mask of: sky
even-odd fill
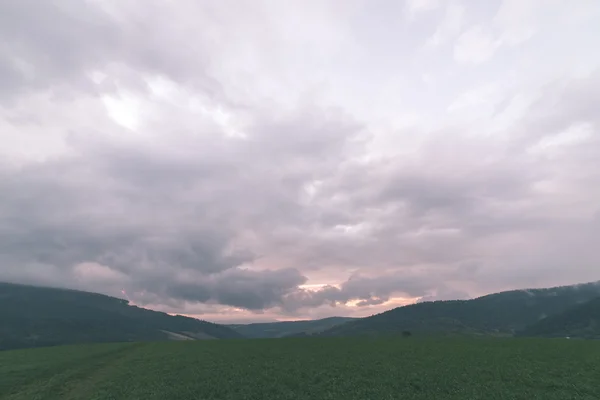
[[[140,306],[221,322],[261,321],[369,315],[411,302],[439,299],[463,299],[508,289],[554,286],[600,280],[600,51],[600,3],[596,0],[403,0],[219,0],[5,0],[0,2],[0,281],[81,289],[123,297]]]

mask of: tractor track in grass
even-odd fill
[[[66,399],[69,391],[74,390],[84,381],[98,372],[107,369],[117,360],[127,355],[143,343],[136,343],[134,344],[126,344],[116,345],[116,348],[110,348],[103,352],[92,354],[86,357],[71,359],[64,363],[59,363],[48,369],[44,369],[36,374],[29,375],[27,380],[22,381],[16,385],[11,385],[10,390],[6,393],[0,392],[0,399],[11,400],[14,398],[21,398],[25,395],[32,400],[39,400],[59,396]]]

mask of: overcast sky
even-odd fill
[[[83,289],[129,298],[135,304],[216,321],[239,321],[367,315],[420,299],[467,298],[501,290],[577,283],[600,280],[600,2],[596,0],[395,0],[217,0],[0,0],[0,280]]]

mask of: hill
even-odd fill
[[[549,316],[527,327],[518,333],[519,336],[563,337],[567,337],[593,339],[600,339],[600,296],[585,303],[570,308],[558,314]]]
[[[266,323],[236,324],[227,325],[244,336],[250,338],[274,338],[294,336],[301,336],[313,334],[323,331],[349,321],[355,320],[355,318],[343,317],[332,317],[317,320],[285,321]]]
[[[386,312],[336,326],[321,333],[322,336],[368,335],[375,334],[392,334],[408,331],[421,334],[478,335],[494,335],[503,336],[510,335],[550,315],[558,314],[576,305],[587,302],[600,295],[600,282],[543,289],[515,290],[493,294],[469,300],[440,301],[419,303],[393,309]]]
[[[0,283],[0,349],[97,342],[147,341],[182,339],[233,338],[243,337],[239,333],[227,327],[183,316],[175,316],[129,305],[128,301],[95,293],[70,290]]]

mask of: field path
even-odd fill
[[[78,376],[78,379],[72,380],[66,385],[61,388],[61,399],[67,400],[76,399],[89,399],[93,397],[97,387],[101,382],[110,381],[110,377],[113,373],[116,366],[126,364],[136,350],[142,344],[134,344],[123,348],[116,352],[110,354],[109,357],[97,361],[86,372]]]
[[[28,364],[32,368],[15,368],[11,371],[9,365],[0,367],[0,376],[3,371],[5,376],[12,377],[15,383],[6,388],[0,384],[0,399],[10,400],[27,398],[33,400],[52,398],[69,399],[81,399],[85,398],[77,395],[80,391],[81,386],[87,383],[93,384],[92,377],[111,368],[117,360],[124,357],[141,344],[110,344],[108,345],[85,346],[82,353],[80,346],[67,346],[63,348],[66,352],[70,347],[74,353],[70,357],[65,354],[61,354],[62,357],[50,357],[37,363]],[[41,357],[43,352],[52,353],[51,349],[32,349],[23,351],[24,353],[39,352]]]

